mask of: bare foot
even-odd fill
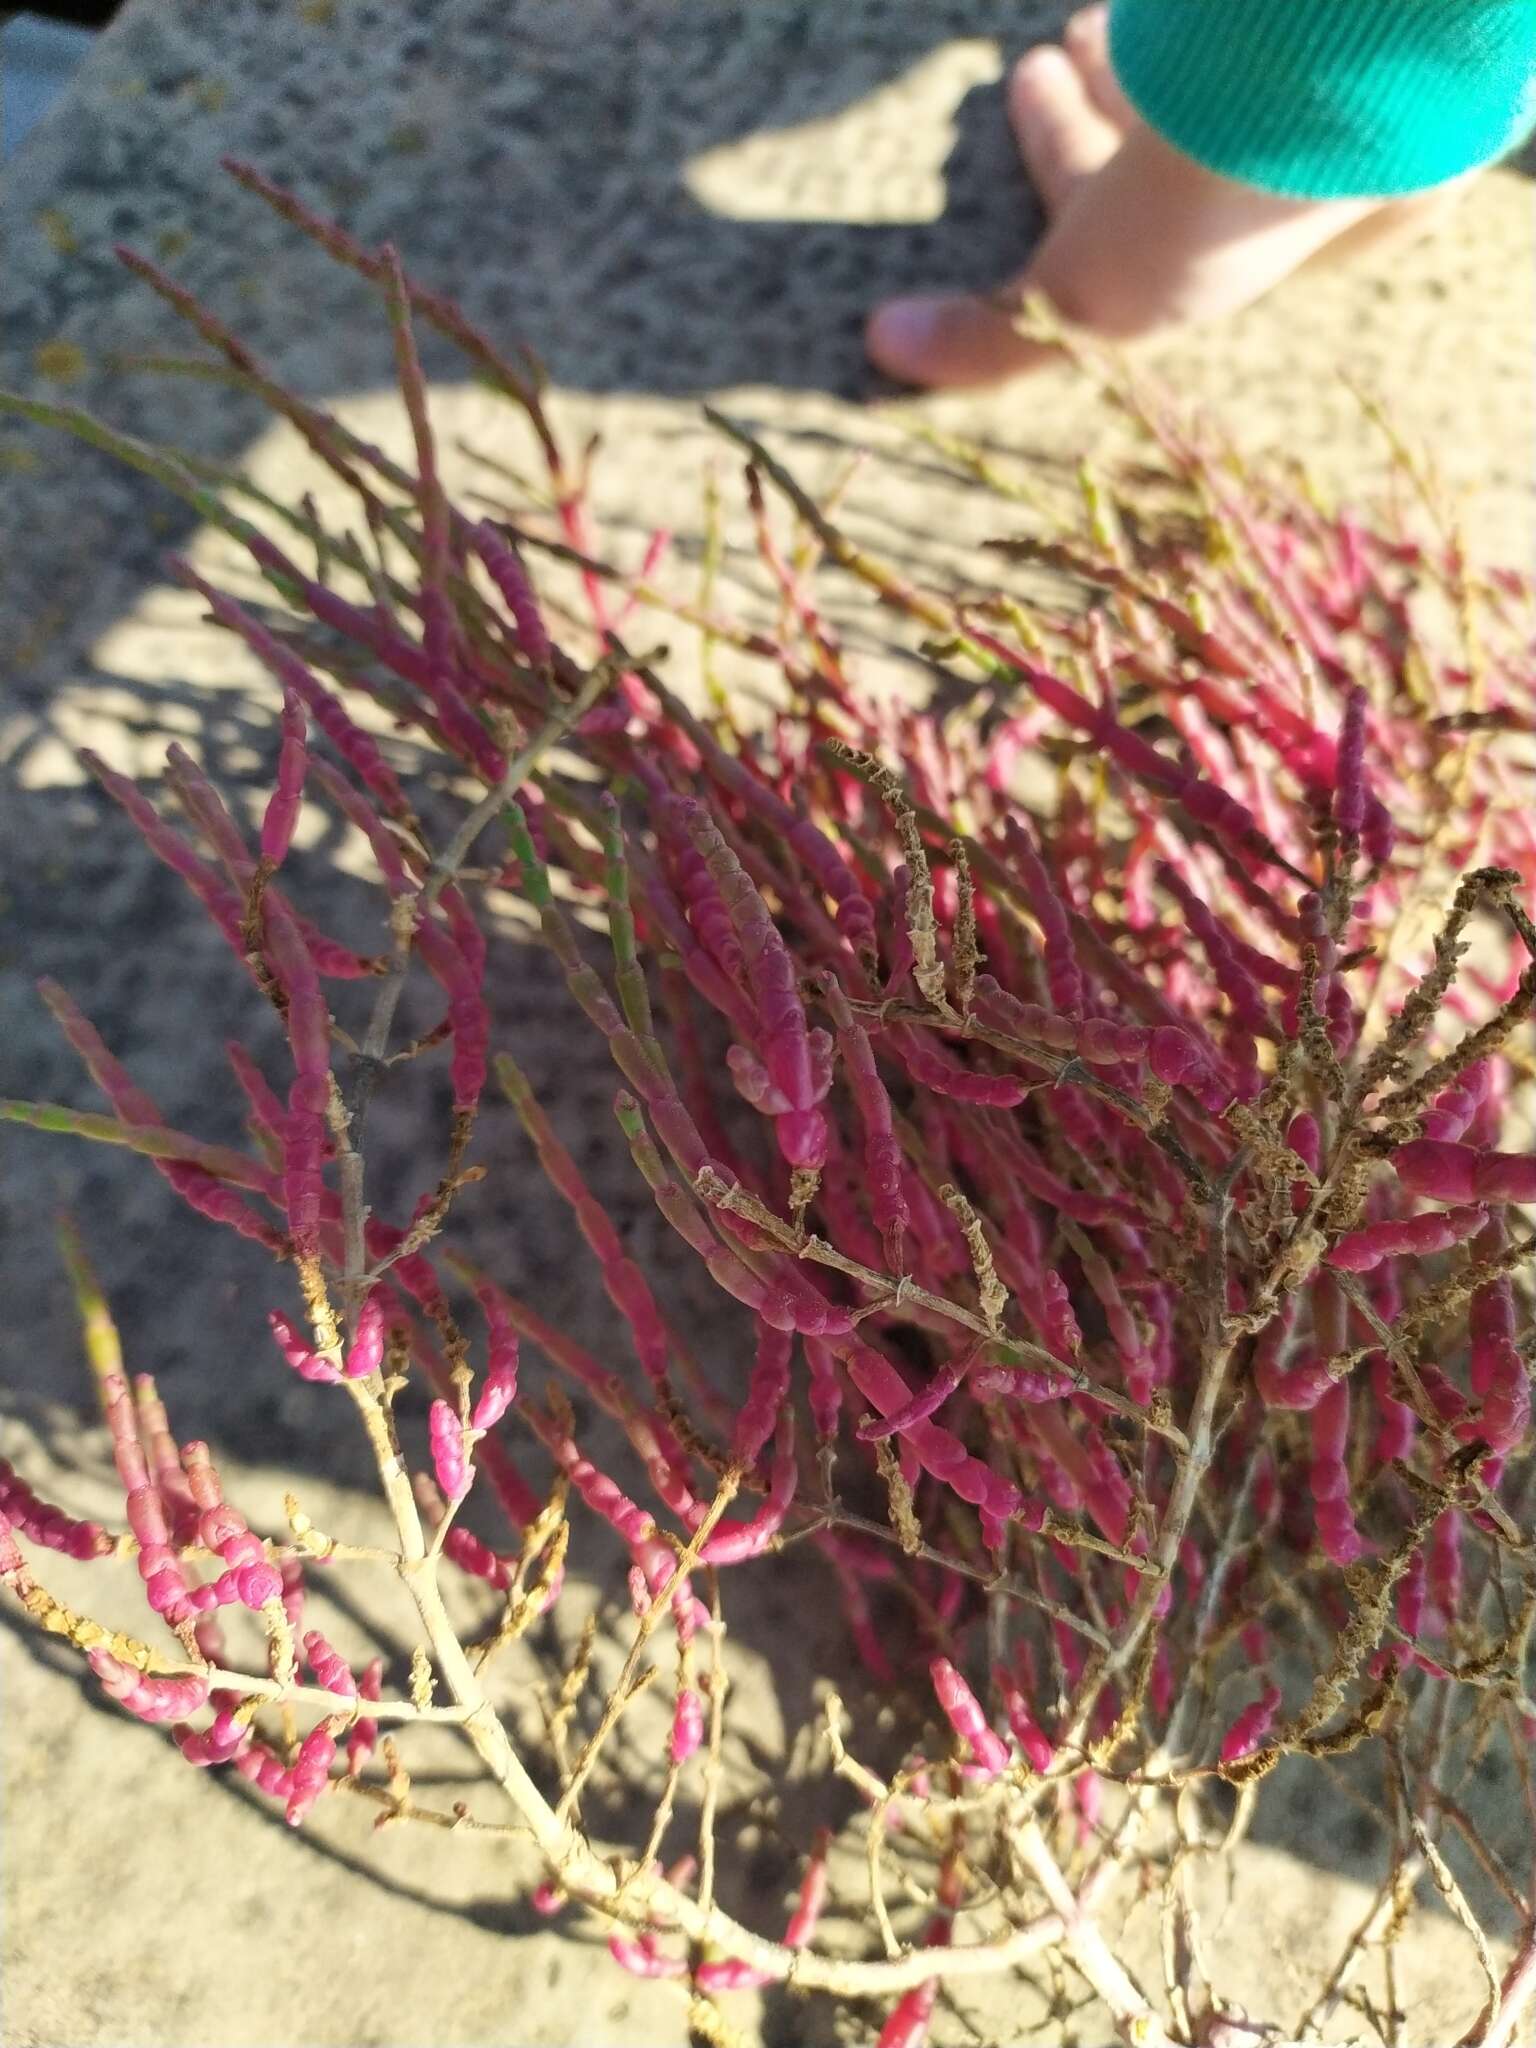
[[[1177,151],[1139,119],[1115,81],[1108,50],[1106,6],[1081,8],[1068,23],[1062,45],[1039,44],[1018,61],[1008,83],[1007,106],[1017,146],[1047,214],[1049,227],[1027,269],[995,295],[920,296],[891,300],[872,313],[865,335],[875,365],[899,382],[938,387],[987,384],[1035,367],[1052,351],[1015,333],[1013,318],[1025,294],[1041,292],[1067,320],[1107,340],[1128,341],[1237,312],[1300,268],[1356,254],[1363,247],[1418,231],[1458,197],[1468,179],[1398,200],[1301,200],[1276,196],[1215,174]]]

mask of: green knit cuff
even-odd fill
[[[1500,157],[1536,128],[1536,0],[1110,0],[1111,61],[1124,92],[1149,125],[1182,152],[1222,175],[1275,193],[1299,197],[1390,197],[1427,189]]]

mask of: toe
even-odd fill
[[[876,366],[897,382],[932,388],[959,388],[991,384],[1036,367],[1050,359],[1051,351],[1039,343],[1020,336],[1007,312],[998,303],[977,297],[934,295],[893,300],[875,310],[866,327],[866,349]]]
[[[1049,214],[1054,214],[1070,190],[1083,178],[1096,171],[1113,156],[1122,138],[1119,132],[1092,103],[1084,79],[1073,62],[1059,46],[1042,43],[1019,60],[1009,79],[1008,111],[1016,142],[1032,182]]]
[[[1083,81],[1091,102],[1098,112],[1123,132],[1137,119],[1114,74],[1109,48],[1108,5],[1099,4],[1079,9],[1066,24],[1063,37],[1065,49]]]

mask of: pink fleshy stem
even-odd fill
[[[1144,1018],[1153,1034],[1147,1057],[1155,1076],[1174,1085],[1184,1084],[1204,1108],[1219,1112],[1230,1102],[1232,1090],[1221,1050],[1203,1024],[1177,1008],[1150,976],[1109,945],[1091,921],[1073,912],[1073,924],[1083,956],[1128,1013]]]
[[[1313,1005],[1322,1013],[1331,1015],[1338,950],[1329,926],[1321,894],[1311,889],[1298,898],[1296,913],[1300,942],[1316,956],[1317,974],[1313,994]],[[1288,1004],[1288,1012],[1295,1007]]]
[[[357,1379],[366,1378],[382,1370],[387,1336],[387,1321],[384,1296],[380,1289],[374,1287],[365,1297],[359,1309],[353,1331],[344,1355],[342,1371],[346,1378]]]
[[[431,1403],[428,1420],[430,1448],[437,1484],[450,1504],[456,1504],[470,1488],[473,1469],[466,1455],[463,1428],[458,1413],[446,1400],[436,1399]]]
[[[639,897],[656,931],[675,954],[687,983],[710,1009],[726,1019],[742,1044],[749,1043],[756,1038],[756,1020],[750,1001],[701,942],[695,925],[681,913],[664,880],[641,858],[633,861],[639,881]]]
[[[737,1419],[732,1442],[732,1460],[749,1471],[774,1431],[790,1391],[790,1370],[794,1344],[793,1333],[780,1331],[760,1322],[758,1327],[756,1356],[746,1400]]]
[[[359,1685],[350,1668],[320,1630],[311,1630],[303,1636],[304,1651],[318,1684],[327,1690],[349,1698],[359,1696]]]
[[[288,1317],[277,1311],[268,1311],[268,1323],[287,1363],[300,1377],[317,1383],[338,1384],[344,1375],[332,1362],[314,1351],[311,1342]]]
[[[474,361],[493,385],[523,406],[552,470],[559,465],[559,456],[533,382],[515,373],[451,301],[406,278],[404,282],[410,305]],[[382,253],[361,244],[337,224],[314,213],[293,194],[241,160],[228,156],[220,159],[221,167],[244,188],[262,199],[278,216],[317,242],[332,257],[374,283],[381,283],[387,270]]]
[[[87,1659],[104,1689],[130,1713],[147,1722],[177,1721],[206,1705],[209,1695],[209,1680],[193,1673],[182,1676],[152,1676],[120,1661],[102,1648],[90,1649]]]
[[[240,1602],[257,1613],[281,1603],[284,1589],[280,1570],[267,1559],[265,1546],[241,1517],[223,1498],[221,1484],[206,1444],[196,1441],[183,1445],[182,1458],[190,1490],[199,1510],[199,1534],[203,1543],[219,1554],[232,1574]]]
[[[803,1342],[810,1379],[808,1398],[814,1425],[820,1440],[829,1443],[836,1439],[842,1405],[842,1390],[835,1353],[825,1339],[805,1338]]]
[[[694,1974],[694,1981],[701,1991],[711,1994],[730,1991],[761,1988],[774,1980],[766,1973],[739,1959],[730,1958],[703,1962],[698,1965]]]
[[[427,916],[418,921],[414,935],[417,954],[444,991],[453,1046],[450,1075],[455,1116],[462,1120],[474,1115],[486,1080],[490,1026],[488,1012],[482,993],[482,960],[466,958],[464,950]],[[448,909],[449,890],[442,891],[442,908]]]
[[[1233,1763],[1249,1755],[1262,1746],[1268,1735],[1280,1707],[1282,1695],[1278,1686],[1268,1685],[1258,1699],[1240,1712],[1227,1731],[1220,1748],[1220,1759],[1223,1764]]]
[[[387,1273],[437,1327],[442,1328],[449,1316],[448,1302],[430,1260],[423,1252],[407,1252],[402,1249],[407,1233],[370,1214],[365,1225],[365,1249],[378,1271]],[[424,1196],[412,1220],[417,1220],[428,1197]]]
[[[329,1784],[329,1770],[336,1753],[336,1732],[342,1724],[338,1719],[320,1723],[304,1737],[291,1769],[285,1817],[290,1826],[300,1826]]]
[[[689,836],[719,889],[743,954],[747,978],[756,1006],[762,1057],[773,1082],[788,1100],[789,1111],[775,1119],[776,1136],[786,1161],[793,1167],[813,1169],[825,1164],[827,1139],[809,1033],[794,964],[762,896],[703,806],[687,799],[684,817]]]
[[[639,591],[652,584],[672,545],[673,535],[667,528],[657,528],[650,535],[639,567],[630,579],[630,587],[613,622],[613,631],[621,632],[642,602]]]
[[[615,1934],[609,1937],[608,1946],[613,1958],[632,1975],[643,1978],[660,1979],[676,1979],[686,1975],[688,1966],[683,1957],[665,1953],[658,1947],[655,1936],[645,1935],[635,1938]]]
[[[975,1372],[971,1379],[972,1390],[980,1398],[1015,1400],[1030,1406],[1064,1398],[1079,1387],[1076,1378],[1064,1369],[1058,1372],[1030,1367],[987,1366]]]
[[[966,1746],[972,1759],[989,1776],[995,1776],[1007,1767],[1009,1760],[1008,1747],[988,1725],[979,1702],[954,1665],[946,1657],[937,1657],[929,1664],[930,1676],[938,1702],[955,1733]]]
[[[772,1080],[765,1065],[749,1046],[739,1043],[727,1048],[726,1065],[738,1094],[759,1113],[774,1117],[787,1113],[790,1107],[788,1100]]]
[[[296,1639],[300,1632],[306,1602],[307,1588],[304,1573],[304,1561],[295,1555],[283,1558],[279,1568],[282,1584],[281,1602],[289,1629]]]
[[[1469,1380],[1482,1405],[1477,1423],[1458,1423],[1456,1433],[1465,1439],[1476,1435],[1486,1441],[1497,1458],[1507,1456],[1525,1440],[1531,1419],[1531,1393],[1529,1375],[1515,1340],[1515,1310],[1512,1284],[1507,1275],[1476,1291],[1469,1309]],[[1477,1250],[1493,1256],[1502,1248],[1503,1230],[1492,1226]],[[1487,1466],[1483,1475],[1490,1485],[1497,1482]]]
[[[477,1461],[512,1529],[521,1532],[534,1522],[542,1510],[543,1503],[515,1465],[505,1445],[491,1432],[481,1438],[477,1448]]]
[[[1351,1502],[1347,1454],[1350,1405],[1349,1384],[1341,1380],[1325,1391],[1312,1410],[1312,1460],[1309,1472],[1309,1486],[1313,1498],[1319,1543],[1330,1561],[1342,1567],[1354,1563],[1367,1549],[1356,1528]]]
[[[905,1992],[892,2009],[881,2029],[876,2048],[922,2048],[927,2039],[929,2026],[937,1998],[939,1979],[933,1976]]]
[[[242,898],[241,951],[246,951],[244,909],[259,875],[258,864],[249,851],[243,833],[208,776],[177,741],[167,748],[167,778],[182,804],[220,858]],[[326,935],[283,900],[275,884],[266,884],[264,898],[282,901],[318,971],[331,978],[364,979],[374,974],[375,964]]]
[[[242,934],[243,907],[239,894],[171,828],[128,778],[112,770],[89,749],[80,751],[81,762],[132,820],[152,852],[186,883],[210,915],[219,930],[244,965],[245,943]]]
[[[258,865],[249,848],[242,826],[237,822],[207,772],[180,742],[172,741],[166,749],[166,778],[184,812],[199,831],[235,886],[243,892],[247,889]]]
[[[1004,1110],[1017,1107],[1027,1099],[1033,1086],[1011,1075],[991,1073],[961,1064],[910,1030],[892,1026],[886,1035],[913,1081],[945,1097],[975,1106]]]
[[[280,865],[288,852],[301,807],[308,757],[303,704],[296,690],[286,686],[284,692],[279,759],[275,786],[264,813],[260,837],[261,861],[274,869]]]
[[[173,1725],[172,1735],[185,1759],[196,1766],[206,1768],[234,1761],[248,1748],[253,1738],[249,1720],[240,1715],[241,1695],[228,1691],[215,1691],[210,1701],[216,1710],[214,1719],[205,1730],[196,1731],[188,1724]]]
[[[909,928],[910,916],[911,873],[903,862],[892,870],[887,933],[885,947],[888,971],[880,993],[887,999],[895,997],[903,990],[915,964],[915,955]]]
[[[862,1128],[867,1197],[875,1225],[882,1235],[888,1269],[898,1275],[904,1270],[904,1241],[911,1219],[902,1176],[902,1151],[895,1134],[889,1093],[880,1077],[869,1035],[855,1016],[847,997],[830,970],[823,978],[822,987],[835,1030],[847,1083]]]
[[[455,1522],[448,1528],[442,1544],[444,1554],[464,1572],[483,1580],[497,1590],[504,1590],[511,1582],[516,1560],[499,1554],[486,1545],[464,1525]]]
[[[794,1449],[794,1411],[787,1407],[780,1412],[775,1432],[774,1454],[770,1467],[769,1490],[758,1513],[746,1523],[723,1522],[700,1550],[701,1563],[715,1566],[737,1563],[762,1554],[778,1534],[794,1498],[798,1472]]]
[[[1463,1586],[1462,1535],[1463,1518],[1457,1509],[1447,1509],[1437,1519],[1431,1531],[1425,1555],[1427,1587],[1443,1628],[1448,1632],[1460,1620]]]
[[[1143,1062],[1158,1079],[1174,1084],[1205,1085],[1210,1075],[1211,1059],[1191,1031],[1162,1022],[1150,1028],[1099,1017],[1076,1018],[1013,997],[991,974],[978,975],[976,988],[983,1015],[996,1026],[1021,1039],[1073,1056],[1093,1067]],[[1074,919],[1074,928],[1081,931],[1081,922]]]
[[[483,1284],[475,1290],[490,1329],[490,1343],[486,1375],[471,1411],[471,1428],[482,1433],[493,1429],[514,1404],[518,1387],[520,1348],[518,1335],[498,1297]]]
[[[1458,1078],[1437,1096],[1420,1118],[1423,1137],[1428,1140],[1457,1141],[1463,1137],[1489,1093],[1492,1077],[1490,1063],[1483,1059],[1466,1068]]]
[[[268,960],[287,1000],[285,1021],[296,1072],[289,1094],[284,1167],[284,1185],[290,1230],[300,1257],[317,1258],[323,1190],[322,1167],[327,1137],[326,1115],[330,1098],[330,1017],[313,959],[286,907],[269,892],[261,902]]]
[[[451,1254],[448,1262],[477,1288],[492,1296],[510,1326],[595,1397],[599,1404],[620,1423],[645,1465],[649,1479],[672,1510],[687,1519],[697,1506],[688,1481],[686,1460],[669,1424],[659,1412],[644,1408],[616,1374],[600,1366],[589,1353],[538,1315],[527,1303],[488,1282],[464,1261]],[[480,1457],[494,1445],[494,1438],[482,1439]]]
[[[1476,1235],[1486,1222],[1486,1210],[1476,1206],[1460,1206],[1439,1212],[1428,1212],[1411,1218],[1385,1220],[1345,1234],[1325,1255],[1326,1263],[1348,1272],[1368,1272],[1385,1260],[1404,1255],[1425,1255],[1450,1248]]]
[[[1149,1352],[1142,1330],[1121,1293],[1111,1262],[1096,1251],[1089,1239],[1065,1225],[1089,1286],[1103,1311],[1124,1372],[1127,1395],[1141,1407],[1149,1402],[1157,1380],[1157,1364]]]
[[[154,1487],[138,1436],[135,1414],[126,1380],[114,1373],[102,1380],[101,1393],[119,1479],[124,1488],[128,1523],[138,1545],[135,1562],[150,1605],[174,1630],[190,1622],[194,1612],[188,1584],[170,1542],[171,1532],[158,1492]]]
[[[1074,1506],[1085,1506],[1111,1543],[1123,1544],[1130,1513],[1125,1483],[1111,1455],[1106,1457],[1107,1445],[1102,1435],[1092,1435],[1083,1443],[1071,1430],[1067,1416],[1052,1406],[1041,1405],[1032,1409],[1028,1421],[1029,1435],[1071,1484],[1057,1503],[1070,1512]]]
[[[469,1575],[481,1579],[497,1590],[505,1590],[511,1581],[517,1560],[501,1556],[459,1521],[451,1519],[450,1510],[434,1480],[426,1472],[417,1471],[412,1478],[413,1491],[424,1522],[433,1534],[433,1551],[439,1551]]]
[[[1371,1383],[1378,1417],[1378,1428],[1372,1454],[1379,1465],[1410,1457],[1417,1434],[1418,1420],[1411,1406],[1395,1397],[1393,1366],[1386,1353],[1378,1351],[1372,1355],[1370,1366]]]
[[[747,762],[726,751],[717,738],[671,693],[663,689],[657,693],[668,719],[676,724],[694,744],[714,781],[764,827],[771,841],[790,850],[821,893],[835,904],[835,926],[859,963],[872,971],[876,952],[875,914],[853,866],[827,833],[811,819],[800,815]]]
[[[1424,1138],[1397,1148],[1390,1160],[1401,1184],[1412,1193],[1443,1201],[1521,1203],[1536,1202],[1536,1154],[1513,1154],[1481,1149],[1455,1141]]]
[[[272,1797],[286,1800],[292,1785],[292,1773],[265,1743],[253,1739],[233,1759],[237,1773]]]
[[[624,1090],[614,1098],[614,1112],[627,1141],[634,1160],[653,1195],[656,1206],[671,1227],[706,1264],[717,1257],[735,1257],[724,1250],[703,1209],[671,1174],[658,1146],[650,1136],[639,1103]],[[750,1287],[753,1278],[749,1273],[739,1283],[742,1288]]]
[[[1025,898],[1042,932],[1047,983],[1054,1010],[1072,1019],[1081,1016],[1084,1004],[1084,981],[1073,938],[1071,925],[1040,851],[1012,811],[1003,818],[1004,840],[1010,858],[1022,878]]]
[[[1316,1117],[1304,1110],[1292,1117],[1286,1132],[1286,1146],[1315,1179],[1321,1166],[1321,1132]],[[1292,1205],[1295,1213],[1300,1213],[1307,1207],[1309,1182],[1299,1179],[1292,1186]]]
[[[282,1257],[288,1249],[282,1236],[244,1202],[226,1180],[263,1192],[275,1191],[275,1182],[262,1166],[224,1148],[206,1148],[207,1167],[194,1163],[204,1148],[194,1148],[191,1159],[157,1155],[147,1142],[145,1148],[162,1176],[182,1199],[208,1219],[226,1224]],[[121,1123],[152,1141],[159,1132],[169,1134],[156,1103],[134,1082],[66,992],[46,978],[38,983],[39,992],[69,1042],[109,1101]]]
[[[691,1181],[709,1161],[707,1151],[682,1101],[655,1039],[643,1038],[628,1025],[599,976],[582,957],[573,930],[555,901],[547,870],[535,846],[521,806],[514,799],[503,814],[513,853],[521,868],[524,892],[538,911],[544,938],[559,961],[572,994],[606,1039],[615,1063],[647,1108],[660,1140]]]
[[[1423,1547],[1413,1551],[1406,1571],[1397,1588],[1396,1604],[1398,1625],[1407,1637],[1414,1639],[1422,1633],[1427,1581],[1427,1567]]]
[[[956,1434],[929,1419],[913,1424],[898,1441],[911,1449],[920,1465],[965,1500],[977,1507],[988,1521],[999,1528],[1017,1517],[1026,1526],[1043,1527],[1043,1505],[1027,1501],[1018,1487],[968,1452]],[[843,1360],[858,1392],[883,1416],[907,1405],[913,1397],[899,1371],[871,1346],[852,1336],[832,1347]]]
[[[471,530],[471,542],[512,616],[520,651],[534,668],[546,668],[553,662],[553,646],[535,595],[520,557],[510,540],[489,521],[482,521]]]
[[[528,1420],[584,1503],[604,1520],[632,1547],[650,1542],[657,1535],[655,1519],[635,1503],[622,1489],[581,1454],[567,1427],[530,1407],[525,1412]]]
[[[784,1946],[797,1950],[806,1947],[813,1937],[827,1898],[829,1886],[828,1858],[831,1836],[830,1829],[822,1828],[816,1833],[795,1909],[786,1927]]]
[[[1176,766],[1138,735],[1116,721],[1104,708],[1095,706],[1050,671],[967,619],[961,620],[967,637],[1027,682],[1039,698],[1071,726],[1091,737],[1127,776],[1180,801],[1188,815],[1240,855],[1279,868],[1299,881],[1306,879],[1263,834],[1247,809],[1213,784]]]
[[[1328,1370],[1329,1351],[1325,1348],[1314,1350],[1295,1361],[1288,1355],[1295,1316],[1295,1296],[1285,1296],[1280,1307],[1254,1343],[1252,1380],[1266,1406],[1301,1411],[1311,1410],[1334,1380]]]
[[[170,1427],[168,1414],[152,1375],[138,1373],[132,1381],[139,1437],[153,1470],[154,1482],[169,1519],[175,1542],[193,1541],[198,1511],[182,1468],[180,1452]]]
[[[1011,1731],[1022,1755],[1035,1772],[1045,1774],[1055,1757],[1055,1748],[1032,1714],[1019,1683],[1003,1664],[994,1666],[994,1680],[1003,1702]]]
[[[385,296],[394,342],[397,378],[410,423],[417,468],[416,494],[421,530],[419,609],[423,627],[423,653],[428,671],[424,683],[447,735],[492,785],[501,780],[506,764],[485,730],[466,705],[459,686],[456,660],[457,624],[448,597],[451,565],[450,514],[439,473],[427,389],[412,329],[410,296],[396,250],[388,243],[379,250]]]
[[[631,1547],[636,1560],[628,1576],[633,1612],[643,1623],[658,1610],[661,1597],[671,1585],[670,1606],[680,1648],[690,1642],[710,1621],[708,1609],[692,1591],[687,1577],[679,1577],[675,1554],[657,1535]]]
[[[1368,792],[1364,768],[1367,698],[1365,690],[1357,686],[1347,692],[1337,754],[1333,813],[1347,855],[1359,840],[1364,822]]]
[[[33,1582],[27,1569],[25,1557],[15,1539],[15,1532],[11,1521],[4,1508],[0,1506],[0,1581],[10,1585],[18,1594],[24,1593]]]
[[[355,789],[350,782],[324,758],[315,754],[309,764],[309,772],[342,817],[349,821],[368,843],[391,899],[411,893],[417,885],[407,867],[407,857],[419,872],[428,865],[420,853],[390,830],[373,799]]]
[[[358,494],[370,511],[378,510],[378,501],[360,472],[347,459],[346,448],[335,421],[289,392],[269,374],[246,343],[219,320],[213,312],[146,257],[120,243],[112,250],[118,261],[176,311],[210,347],[222,353],[243,384],[252,389],[275,412],[292,422],[315,454]]]
[[[775,1328],[808,1336],[843,1337],[855,1329],[856,1312],[844,1304],[833,1302],[808,1276],[797,1259],[769,1250],[756,1225],[735,1215],[730,1198],[739,1190],[735,1178],[707,1159],[695,1180],[695,1190],[709,1201],[741,1248],[740,1253],[721,1247],[705,1256],[705,1264],[717,1284]]]
[[[1064,1361],[1076,1361],[1082,1346],[1082,1335],[1066,1284],[1055,1269],[1047,1269],[1040,1278],[1040,1330],[1048,1348]]]
[[[696,1754],[703,1742],[705,1722],[703,1702],[695,1690],[685,1686],[677,1693],[669,1739],[669,1758],[674,1767],[680,1766]]]
[[[251,1114],[246,1127],[269,1160],[280,1157],[286,1120],[286,1109],[247,1050],[236,1042],[228,1041],[225,1048],[227,1059],[246,1098]]]
[[[115,1552],[115,1542],[101,1524],[71,1516],[41,1499],[4,1459],[0,1459],[0,1515],[28,1540],[78,1559],[89,1559]]]
[[[895,1683],[895,1672],[880,1632],[876,1626],[866,1590],[859,1574],[848,1561],[846,1550],[831,1532],[823,1531],[813,1540],[831,1559],[837,1575],[845,1620],[851,1641],[870,1676],[877,1684],[889,1686]]]
[[[167,565],[178,579],[201,592],[216,620],[243,640],[287,691],[292,690],[304,704],[313,720],[391,818],[409,821],[411,808],[396,775],[387,765],[374,739],[357,727],[338,702],[305,665],[241,605],[203,580],[185,561],[173,556]]]
[[[364,1715],[353,1723],[347,1746],[347,1770],[349,1775],[360,1775],[370,1759],[378,1738],[378,1722]],[[367,1701],[378,1701],[382,1693],[383,1658],[376,1656],[368,1663],[358,1684],[358,1698]]]
[[[1250,952],[1226,927],[1169,864],[1158,869],[1158,879],[1179,904],[1210,964],[1212,972],[1231,1005],[1234,1015],[1245,1030],[1256,1036],[1277,1037],[1277,1026],[1253,965],[1245,955]],[[1292,979],[1282,968],[1282,987]]]
[[[958,1350],[940,1366],[928,1383],[905,1407],[878,1418],[869,1418],[859,1424],[855,1432],[860,1441],[869,1442],[904,1433],[914,1425],[929,1418],[956,1392],[979,1357],[985,1341],[978,1338],[975,1342]]]

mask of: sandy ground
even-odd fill
[[[393,235],[421,276],[547,357],[571,440],[602,432],[596,497],[613,553],[634,562],[654,526],[675,529],[679,579],[693,578],[705,468],[731,472],[698,412],[704,395],[764,425],[811,484],[827,484],[871,440],[891,459],[849,490],[849,524],[918,574],[953,571],[996,525],[911,439],[917,423],[979,435],[1057,485],[1076,459],[1117,446],[1118,425],[1073,376],[1053,373],[1003,396],[895,402],[862,372],[857,319],[868,300],[903,286],[995,280],[1025,251],[1039,221],[1007,149],[996,88],[1002,62],[1060,11],[1036,4],[570,5],[161,4],[135,0],[0,185],[0,382],[70,400],[288,487],[299,462],[290,440],[213,386],[152,378],[121,359],[186,347],[172,319],[110,260],[119,237],[157,255],[239,325],[283,375],[396,446],[385,334],[367,295],[273,225],[213,168],[232,149],[338,210],[365,239]],[[333,1799],[298,1838],[244,1788],[190,1770],[81,1685],[73,1662],[9,1629],[4,1640],[4,2040],[19,2044],[626,2044],[665,2048],[686,2038],[681,1996],[618,1973],[593,1929],[541,1922],[519,1901],[527,1868],[511,1843],[370,1826],[361,1802]],[[156,567],[168,542],[215,566],[222,550],[151,489],[55,437],[0,431],[0,1089],[85,1103],[90,1095],[32,992],[41,972],[67,984],[175,1122],[236,1136],[214,1078],[222,1038],[252,1032],[254,1004],[191,905],[81,777],[71,750],[84,741],[152,784],[172,736],[250,798],[272,758],[273,700]],[[112,1511],[101,1431],[81,1428],[88,1390],[50,1223],[61,1205],[79,1218],[121,1321],[132,1365],[157,1372],[180,1431],[213,1435],[251,1512],[276,1516],[286,1474],[323,1527],[370,1526],[358,1449],[317,1437],[315,1395],[270,1363],[260,1320],[274,1295],[258,1257],[189,1221],[154,1175],[134,1161],[8,1130],[0,1142],[0,1449],[80,1510]],[[1487,551],[1531,559],[1532,264],[1528,183],[1501,170],[1428,242],[1361,271],[1298,282],[1227,330],[1167,350],[1163,377],[1220,410],[1245,444],[1294,452],[1364,496],[1382,476],[1382,449],[1339,376],[1348,367],[1469,492],[1468,524]],[[1258,2011],[1298,2010],[1381,1873],[1383,1839],[1348,1803],[1279,1778],[1211,1920],[1223,1988]],[[765,1572],[737,1654],[739,1850],[727,1892],[758,1910],[780,1894],[785,1862],[755,1794],[786,1729],[806,1717],[814,1673],[843,1666],[836,1619],[815,1576]],[[508,941],[497,966],[497,1019],[641,1256],[661,1249],[610,1126],[611,1075],[580,1042],[540,960]],[[564,1214],[536,1193],[465,1205],[467,1238],[554,1319],[601,1346],[615,1336]],[[1449,2039],[1478,2000],[1466,1938],[1442,1915],[1408,1957],[1409,2043]],[[1014,1986],[941,2008],[938,2042],[1102,2041],[1102,2014],[1044,2024],[1038,1995]],[[869,2009],[834,2014],[777,1996],[730,2001],[747,2041],[870,2041]],[[504,415],[445,358],[431,358],[444,442],[523,460]],[[349,848],[308,835],[303,871],[334,926],[361,929]],[[383,1587],[323,1607],[344,1650],[401,1625]],[[422,1106],[403,1102],[378,1116],[384,1178],[409,1194]],[[843,617],[872,672],[910,680],[852,591]],[[487,1155],[524,1164],[521,1141],[503,1116],[487,1123]],[[1155,1920],[1144,1914],[1128,1937],[1155,1977]],[[493,490],[484,470],[453,454],[454,478]]]

